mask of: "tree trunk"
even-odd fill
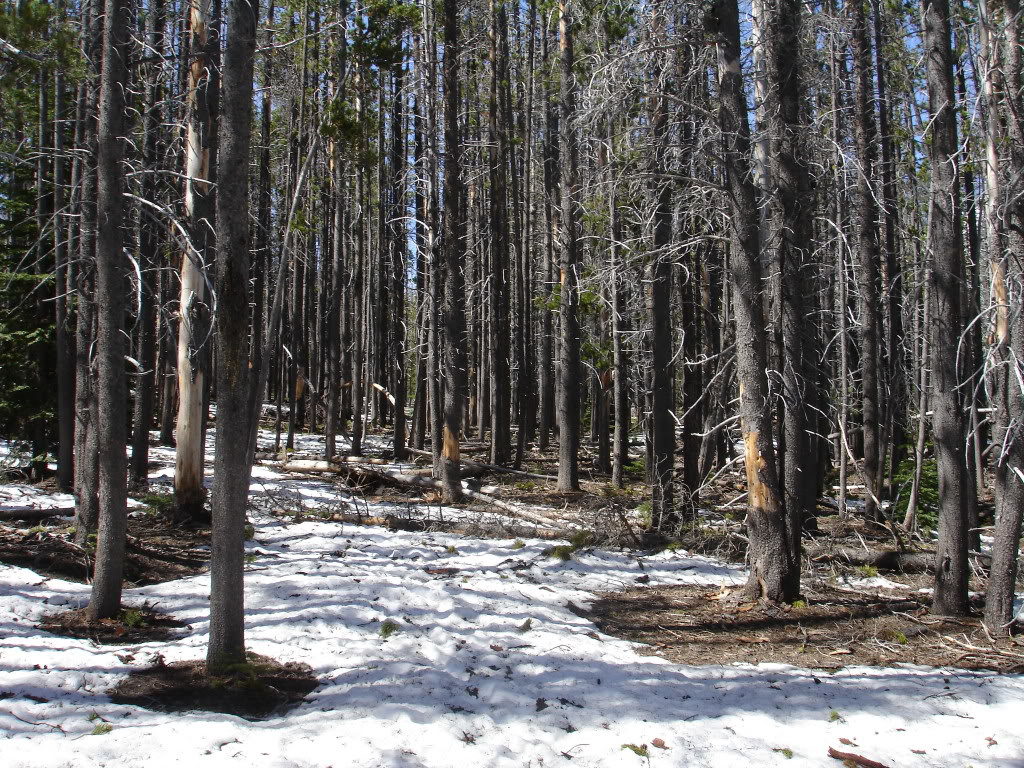
[[[736,0],[716,0],[708,21],[717,45],[720,103],[719,118],[724,140],[725,179],[730,203],[730,231],[733,253],[730,266],[736,324],[737,370],[740,386],[740,413],[748,491],[749,577],[745,591],[749,598],[791,602],[799,596],[799,559],[787,536],[785,512],[780,494],[770,411],[764,406],[768,401],[767,361],[758,219],[755,192],[747,159],[750,145],[746,103],[741,71],[738,10]]]
[[[574,24],[570,11],[571,0],[559,0],[559,39],[561,86],[560,142],[562,165],[561,183],[560,302],[560,335],[561,339],[557,415],[559,434],[559,462],[557,490],[562,492],[579,490],[578,463],[580,419],[580,388],[579,265],[579,219],[578,144],[574,122],[576,111],[576,83],[573,38]]]
[[[443,244],[445,275],[444,338],[444,384],[443,435],[441,477],[444,499],[449,502],[461,500],[463,494],[460,475],[460,448],[466,387],[466,361],[465,286],[463,270],[465,255],[465,219],[460,207],[462,199],[462,179],[459,116],[460,108],[459,85],[459,10],[457,0],[443,0],[445,54],[443,63],[445,160],[444,167],[444,235]]]
[[[127,517],[125,344],[123,330],[127,267],[122,241],[123,209],[122,192],[124,173],[122,165],[125,137],[125,95],[128,85],[127,48],[131,10],[130,0],[106,0],[97,137],[97,260],[96,287],[97,325],[97,368],[99,499],[99,524],[91,596],[87,611],[90,620],[115,617],[120,609]]]
[[[935,589],[932,611],[937,615],[963,616],[969,613],[967,589],[968,584],[966,496],[971,490],[965,482],[964,440],[966,435],[957,367],[959,340],[963,328],[961,312],[961,286],[963,267],[957,158],[959,152],[948,0],[923,0],[924,43],[927,65],[930,125],[929,155],[931,174],[929,241],[931,264],[928,276],[932,300],[932,341],[931,348],[933,428],[939,479],[939,516]]]
[[[865,514],[868,519],[876,519],[879,514],[878,502],[880,490],[876,483],[879,477],[881,441],[878,371],[881,311],[879,294],[878,203],[873,183],[875,160],[875,121],[872,107],[873,87],[871,49],[863,0],[854,0],[850,5],[855,93],[853,116],[853,131],[858,165],[854,216],[855,240],[859,263],[858,278],[860,298],[860,354],[862,393],[863,464],[862,479],[866,487]]]
[[[249,421],[257,415],[250,412],[249,307],[250,242],[248,173],[220,172],[217,205],[217,249],[216,288],[218,299],[216,317],[217,387],[218,414],[216,424],[211,555],[210,635],[206,664],[210,671],[227,664],[244,662],[244,600],[243,579],[244,529],[252,460],[248,450]],[[228,8],[227,37],[222,70],[222,109],[218,160],[225,169],[247,169],[250,155],[257,9],[246,0],[230,0]]]
[[[139,487],[145,486],[148,480],[149,432],[152,425],[154,408],[156,306],[158,299],[155,279],[159,265],[160,228],[152,221],[147,222],[144,210],[140,214],[143,218],[140,247],[140,267],[142,278],[140,282],[139,345],[139,364],[141,369],[137,381],[132,427],[130,472],[130,484]],[[144,177],[141,194],[144,199],[153,200],[156,195],[156,175],[162,154],[159,136],[161,128],[162,74],[159,65],[153,65],[148,84],[147,107],[144,123],[144,166],[148,172]],[[164,20],[162,0],[153,0],[148,21],[150,26],[148,44],[151,50],[163,54]]]
[[[983,7],[981,37],[986,66],[985,93],[988,110],[986,166],[989,194],[987,212],[993,293],[995,300],[995,388],[996,422],[993,431],[996,510],[992,561],[986,593],[985,624],[993,635],[1004,636],[1011,632],[1024,502],[1024,444],[1019,432],[1024,416],[1020,383],[1024,370],[1024,320],[1021,315],[1024,274],[1021,263],[1024,258],[1024,204],[1021,200],[1024,148],[1019,144],[1024,136],[1024,108],[1021,46],[1024,42],[1024,25],[1018,0],[1006,0],[1003,39],[998,39],[998,16]]]
[[[188,20],[191,56],[186,104],[184,208],[191,242],[182,256],[179,313],[177,368],[179,401],[178,405],[174,491],[175,501],[174,519],[179,523],[201,518],[206,493],[203,483],[205,453],[203,439],[206,339],[209,328],[209,309],[206,304],[206,268],[209,255],[209,226],[212,219],[210,175],[212,132],[210,102],[213,97],[211,82],[210,0],[190,0]]]

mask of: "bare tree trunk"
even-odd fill
[[[730,232],[733,249],[731,273],[736,324],[737,370],[740,383],[740,413],[748,491],[747,525],[749,537],[748,558],[751,573],[745,591],[748,597],[790,602],[799,596],[799,559],[787,536],[785,512],[780,493],[770,411],[764,406],[768,401],[766,339],[757,205],[747,157],[750,145],[746,103],[741,74],[738,10],[736,0],[717,0],[707,20],[717,45],[720,103],[719,118],[724,140],[725,173],[730,203]]]
[[[1024,98],[1021,90],[1024,84],[1021,47],[1024,42],[1024,27],[1019,0],[1004,1],[1003,40],[998,40],[998,16],[983,7],[981,36],[986,67],[985,94],[988,110],[986,168],[989,191],[988,212],[989,244],[996,315],[995,331],[996,383],[995,391],[996,423],[993,431],[996,514],[992,560],[986,594],[985,623],[991,633],[1001,636],[1009,634],[1013,613],[1024,502],[1024,442],[1020,434],[1024,416],[1020,383],[1024,370],[1024,318],[1020,317],[1024,299],[1024,234],[1024,204],[1021,199],[1024,150],[1020,143],[1024,137]]]
[[[77,270],[76,377],[75,432],[75,496],[76,500],[75,541],[84,544],[89,534],[95,532],[99,517],[97,410],[93,345],[96,335],[95,277],[97,225],[96,186],[96,141],[99,76],[103,29],[102,0],[90,0],[88,13],[83,25],[85,30],[84,52],[94,74],[94,82],[87,82],[81,86],[81,102],[77,145],[85,148],[85,157],[79,161],[81,183],[80,204],[81,227],[79,239],[79,266]]]
[[[561,86],[560,140],[562,165],[561,185],[560,300],[560,332],[561,340],[557,413],[559,436],[559,463],[557,489],[562,492],[579,490],[578,463],[580,419],[580,359],[578,233],[579,219],[578,144],[574,122],[576,111],[576,84],[574,68],[573,21],[569,6],[572,0],[559,0],[559,39]]]
[[[765,58],[771,97],[768,102],[768,141],[771,193],[775,198],[776,214],[781,230],[777,238],[778,260],[781,273],[781,344],[784,451],[782,478],[789,544],[792,553],[799,555],[802,524],[815,513],[820,464],[813,457],[811,435],[815,410],[818,406],[817,383],[814,371],[818,355],[817,332],[806,320],[813,307],[813,296],[807,274],[811,264],[813,210],[801,112],[803,90],[799,61],[801,6],[797,0],[780,0],[767,10],[768,32],[765,38]]]
[[[156,293],[156,278],[159,262],[160,229],[153,221],[145,222],[146,212],[141,212],[143,219],[140,252],[141,269],[139,331],[139,363],[141,369],[137,381],[132,427],[130,472],[130,484],[140,487],[145,486],[148,479],[149,433],[153,418],[155,375],[155,351],[156,307],[159,297]],[[150,201],[155,197],[157,171],[161,156],[159,136],[161,128],[162,73],[158,64],[153,64],[147,87],[147,108],[144,120],[144,164],[146,171],[142,187],[142,197]],[[150,26],[148,45],[152,51],[162,53],[164,49],[164,20],[162,0],[153,0],[147,20]]]
[[[174,488],[176,521],[183,522],[201,517],[206,494],[203,484],[204,451],[203,438],[206,338],[209,327],[209,312],[206,302],[206,262],[208,255],[209,227],[212,220],[210,179],[211,147],[213,128],[210,115],[211,71],[210,0],[189,0],[190,63],[186,107],[185,184],[184,205],[192,247],[186,247],[181,264],[177,368],[179,398],[176,434],[176,452]]]
[[[123,332],[127,267],[122,243],[123,209],[122,192],[124,173],[122,165],[125,137],[125,94],[128,85],[127,48],[131,10],[130,0],[106,0],[97,135],[97,266],[96,289],[97,323],[97,370],[99,493],[99,526],[91,596],[87,611],[90,620],[115,617],[120,609],[127,515],[126,414],[125,338]]]
[[[444,368],[445,380],[441,479],[444,499],[450,502],[462,499],[460,464],[460,445],[462,437],[463,414],[466,391],[465,287],[463,271],[465,252],[465,226],[464,215],[460,208],[462,196],[462,153],[459,122],[460,102],[459,92],[460,52],[458,3],[454,0],[443,0],[445,54],[443,63],[445,160],[444,167],[444,239],[443,243],[445,274],[444,339]]]
[[[855,0],[850,5],[855,94],[852,124],[858,164],[854,215],[855,239],[859,265],[858,276],[860,299],[860,355],[862,390],[862,420],[864,455],[862,479],[866,487],[865,514],[869,520],[879,516],[878,502],[880,490],[875,483],[880,476],[881,431],[878,372],[880,329],[878,222],[878,204],[873,182],[875,167],[875,120],[871,102],[873,91],[871,48],[863,0]]]
[[[210,635],[207,653],[208,670],[244,661],[244,597],[243,580],[244,530],[252,461],[248,448],[250,414],[249,303],[250,246],[248,173],[220,172],[217,205],[218,254],[216,273],[217,416],[215,445],[211,561]],[[247,0],[230,0],[228,8],[227,37],[222,70],[223,89],[218,158],[224,169],[248,168],[250,155],[257,9]]]
[[[652,138],[654,142],[651,195],[654,203],[653,222],[653,253],[647,269],[647,308],[650,325],[651,382],[650,449],[652,460],[650,471],[652,483],[651,528],[667,534],[677,533],[681,520],[674,503],[675,418],[673,411],[674,364],[671,304],[672,264],[668,251],[672,238],[672,186],[661,173],[667,164],[668,113],[664,91],[668,85],[659,66],[653,77],[655,93],[651,118]],[[655,10],[658,17],[654,20],[656,41],[664,37],[664,19],[661,10]]]
[[[948,0],[923,0],[924,43],[927,64],[930,123],[929,155],[931,172],[929,243],[931,259],[929,282],[933,302],[932,333],[933,427],[939,478],[939,517],[935,590],[932,611],[937,615],[963,616],[969,613],[967,589],[968,582],[966,496],[971,490],[965,482],[964,440],[966,435],[957,368],[959,339],[963,328],[961,312],[961,285],[963,266],[957,162],[959,152]]]

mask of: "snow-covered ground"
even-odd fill
[[[113,704],[103,693],[131,669],[151,664],[159,653],[169,662],[203,657],[207,636],[208,575],[126,591],[127,604],[153,603],[191,625],[172,641],[103,647],[42,632],[34,624],[47,612],[86,604],[88,587],[0,565],[0,767],[101,766],[396,766],[661,766],[840,765],[826,756],[829,747],[861,754],[891,766],[1024,766],[1024,677],[926,668],[849,668],[832,673],[778,665],[683,666],[637,653],[632,643],[602,635],[574,610],[594,600],[594,593],[632,586],[643,575],[652,584],[736,584],[745,575],[737,567],[675,551],[639,558],[628,552],[584,551],[567,564],[541,554],[549,541],[475,538],[439,533],[414,533],[309,520],[296,522],[258,513],[246,579],[247,644],[255,653],[311,665],[322,684],[299,707],[280,717],[258,722],[203,712],[170,714]],[[253,494],[287,494],[305,505],[355,503],[325,481],[288,478],[264,466],[253,480]],[[389,619],[399,630],[384,639],[380,629]],[[623,747],[647,745],[648,758]]]

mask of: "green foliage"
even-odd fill
[[[355,17],[355,27],[350,46],[352,54],[374,68],[383,69],[394,66],[400,62],[404,56],[402,42],[404,30],[416,27],[420,22],[420,9],[416,3],[397,0],[369,0],[362,6],[362,12]]]
[[[653,507],[651,502],[645,501],[638,505],[635,510],[640,517],[641,522],[644,527],[647,528],[651,527],[652,519]]]
[[[937,462],[933,457],[923,460],[917,507],[918,525],[924,530],[931,531],[937,527],[938,502],[938,475]],[[900,519],[906,515],[912,488],[915,462],[912,457],[902,461],[894,475],[893,484],[898,490],[895,507]]]
[[[627,463],[622,467],[625,473],[632,476],[644,476],[646,473],[646,460],[644,456],[641,456],[636,459]]]
[[[872,578],[877,577],[879,572],[877,567],[870,565],[861,565],[856,567],[856,569],[864,578]]]
[[[844,720],[841,715],[836,709],[830,710],[828,721],[831,722],[840,722]]]
[[[108,734],[113,730],[113,726],[109,723],[101,722],[95,724],[90,734],[94,736]]]
[[[787,759],[792,759],[794,755],[793,750],[787,747],[781,748],[773,748],[773,752],[779,753],[783,755]]]
[[[516,550],[524,548],[526,545],[524,541],[520,539],[516,539],[511,546],[511,548]]]
[[[524,491],[531,491],[537,489],[537,483],[528,480],[526,481],[517,482],[513,485],[516,489]]]
[[[389,618],[387,619],[381,624],[379,632],[381,638],[385,640],[387,639],[397,632],[401,630],[401,627],[399,623]]]
[[[568,544],[551,546],[542,551],[544,555],[558,559],[564,562],[571,560],[574,553],[592,544],[594,539],[594,535],[591,531],[581,530],[573,533],[570,537]]]
[[[627,749],[640,757],[647,758],[649,757],[649,751],[646,744],[642,744],[638,745],[630,743],[620,745],[622,749]]]
[[[139,609],[130,609],[126,608],[121,610],[119,618],[122,624],[131,629],[142,627],[146,625],[146,615],[144,611]]]
[[[564,562],[571,560],[574,549],[569,545],[555,545],[544,550],[544,553],[549,556]]]
[[[139,497],[139,501],[157,513],[162,515],[166,514],[174,508],[174,499],[172,494],[159,493],[153,492],[148,492]]]

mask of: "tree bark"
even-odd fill
[[[212,132],[210,101],[213,97],[211,86],[211,67],[210,0],[189,0],[188,23],[192,59],[189,66],[186,104],[185,169],[184,207],[191,242],[181,257],[177,368],[179,402],[177,419],[174,493],[175,501],[174,520],[184,522],[201,517],[206,494],[203,484],[205,447],[203,441],[206,338],[209,327],[209,310],[206,304],[206,273],[210,222],[212,218],[210,177]]]
[[[460,476],[460,448],[466,392],[466,357],[465,288],[463,265],[465,254],[465,222],[460,208],[462,199],[462,178],[459,116],[460,108],[459,85],[460,69],[459,12],[457,0],[443,0],[445,54],[443,64],[445,161],[444,166],[444,233],[443,248],[445,272],[444,341],[444,395],[441,479],[444,500],[450,502],[460,500],[463,494]]]
[[[124,318],[126,265],[122,236],[124,215],[122,198],[125,131],[125,94],[128,85],[127,46],[131,8],[130,0],[106,0],[97,137],[97,271],[96,275],[97,335],[97,422],[99,482],[99,527],[91,594],[87,612],[90,620],[115,617],[120,609],[127,515],[126,419],[125,414],[127,394],[125,370]]]
[[[574,121],[576,114],[576,85],[574,47],[573,43],[574,25],[570,7],[571,0],[559,0],[559,46],[561,79],[559,140],[562,164],[561,187],[560,274],[560,355],[557,415],[559,434],[559,464],[557,490],[563,492],[579,490],[578,463],[580,420],[580,337],[579,308],[579,212],[578,145]]]
[[[930,124],[929,154],[931,173],[929,240],[931,263],[928,276],[932,300],[932,343],[931,348],[933,429],[939,478],[939,517],[935,590],[932,612],[937,615],[963,616],[969,614],[968,585],[966,495],[971,490],[965,482],[964,440],[966,435],[957,367],[959,339],[963,328],[961,312],[961,283],[963,275],[963,248],[961,233],[957,156],[959,152],[948,0],[922,0],[923,19],[928,85]]]
[[[799,595],[799,559],[787,536],[785,513],[779,486],[771,414],[767,407],[769,392],[766,370],[767,359],[758,214],[748,158],[750,145],[747,110],[740,63],[739,20],[736,0],[716,0],[707,20],[717,45],[720,104],[719,119],[724,141],[725,180],[729,202],[730,233],[733,252],[730,266],[736,324],[737,370],[740,386],[740,414],[748,492],[747,526],[749,537],[748,557],[750,574],[745,590],[746,596],[777,602],[795,600]]]
[[[257,9],[247,0],[230,0],[228,8],[227,37],[222,70],[222,106],[218,161],[223,164],[217,201],[216,336],[217,370],[217,409],[212,507],[210,633],[207,657],[207,669],[244,661],[244,595],[243,582],[244,528],[252,461],[248,448],[249,421],[257,415],[250,413],[249,304],[250,243],[248,170],[250,155]]]

